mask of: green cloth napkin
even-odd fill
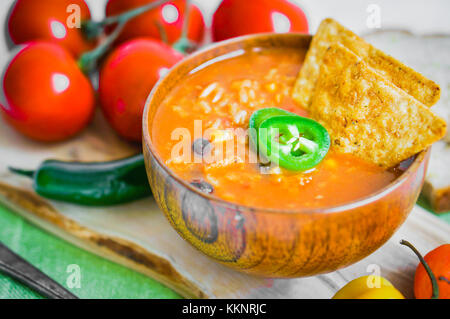
[[[181,298],[178,294],[160,283],[141,274],[80,249],[32,225],[0,204],[0,241],[5,245],[76,295],[81,298]],[[0,299],[11,298],[42,298],[41,296],[19,283],[0,273]],[[80,288],[69,288],[66,281],[73,272],[68,266],[73,264],[78,265],[80,270]]]
[[[181,298],[177,294],[160,283],[143,275],[78,248],[32,225],[0,204],[0,241],[59,283],[81,298]],[[0,298],[43,298],[21,284],[0,273]],[[68,265],[77,264],[81,271],[81,287],[69,289],[66,283],[71,273],[67,272]],[[450,224],[450,212],[439,216]],[[422,198],[418,203],[428,209],[427,204]]]

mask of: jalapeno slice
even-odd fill
[[[272,107],[268,107],[270,108],[265,108],[255,111],[252,115],[249,120],[249,137],[256,151],[257,150],[256,146],[258,145],[258,131],[261,123],[267,119],[274,116],[287,115],[292,115],[296,116],[296,114],[290,112],[283,109]]]
[[[267,118],[260,122],[258,133],[258,145],[260,153],[273,163],[277,163],[279,166],[292,171],[304,171],[312,168],[321,162],[329,150],[330,144],[330,138],[328,133],[324,127],[317,122],[311,119],[294,115],[280,115]]]

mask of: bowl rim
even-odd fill
[[[166,173],[185,188],[203,198],[227,206],[231,206],[241,211],[249,210],[261,213],[290,214],[290,215],[303,214],[327,214],[343,212],[361,207],[372,203],[382,198],[392,192],[399,187],[414,173],[419,169],[430,150],[430,147],[414,155],[415,157],[413,161],[410,165],[403,173],[388,184],[380,189],[366,196],[352,201],[330,206],[311,208],[289,209],[280,209],[245,205],[231,202],[210,194],[204,193],[181,178],[167,166],[157,152],[150,136],[148,118],[153,99],[160,87],[170,78],[170,74],[181,66],[211,50],[256,38],[271,37],[297,37],[312,38],[310,34],[296,33],[264,33],[254,34],[237,37],[208,45],[204,48],[193,53],[183,59],[177,63],[162,77],[157,82],[152,89],[145,103],[142,122],[143,138],[143,147],[146,147],[151,154]],[[208,62],[205,61],[200,64],[189,69],[186,76],[190,75],[191,71]],[[216,56],[212,59],[225,55],[229,52]]]

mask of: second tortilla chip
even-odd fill
[[[340,44],[334,44],[325,52],[310,110],[311,117],[319,121],[327,129],[331,136],[332,146],[345,153],[351,153],[366,160],[384,167],[391,167],[425,149],[430,145],[444,136],[446,128],[446,122],[434,114],[425,106],[383,77],[360,58],[348,49]]]
[[[334,43],[340,43],[365,61],[371,67],[395,85],[409,94],[422,103],[428,106],[434,105],[440,99],[440,89],[438,85],[399,61],[379,50],[368,43],[351,31],[332,19],[324,19],[320,25],[317,32],[312,41],[293,91],[293,98],[305,107],[308,108],[312,100],[322,61],[325,52],[330,45]]]

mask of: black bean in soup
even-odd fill
[[[207,140],[203,138],[199,138],[195,140],[194,141],[192,147],[195,154],[202,156],[204,155],[210,145],[210,142]]]
[[[214,191],[214,187],[210,184],[202,180],[193,180],[190,184],[197,188],[203,192],[209,194],[213,192]]]

